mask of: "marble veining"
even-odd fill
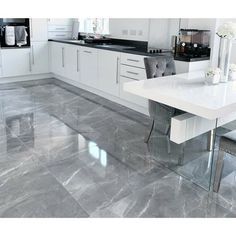
[[[55,79],[47,79],[0,85],[0,217],[235,217],[236,212],[235,187],[235,171],[236,163],[234,159],[230,157],[226,159],[222,183],[219,194],[213,195],[179,175],[181,175],[203,186],[207,185],[209,175],[207,154],[205,150],[206,138],[203,134],[199,139],[189,141],[186,145],[186,151],[182,166],[177,163],[182,154],[179,146],[171,142],[171,153],[167,154],[167,145],[166,138],[161,136],[155,130],[148,145],[144,143],[144,139],[149,121],[148,117],[101,97]]]

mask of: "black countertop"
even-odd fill
[[[174,60],[186,62],[194,62],[201,61],[210,60],[210,57],[186,57],[176,56],[175,55]]]
[[[141,48],[137,48],[132,45],[114,45],[110,44],[109,46],[105,45],[106,46],[99,44],[85,43],[81,41],[77,40],[73,40],[55,39],[49,39],[48,41],[58,42],[60,43],[64,43],[81,46],[106,50],[121,52],[126,53],[139,55],[144,56],[152,57],[157,56],[161,56],[172,55],[172,53],[149,53],[148,54],[147,49]]]

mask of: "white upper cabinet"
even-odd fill
[[[98,88],[99,85],[98,80],[98,50],[93,48],[86,47],[82,47],[80,55],[80,60],[81,78],[81,82],[91,87]]]
[[[23,49],[7,49],[1,50],[2,56],[2,65],[3,75],[4,77],[15,76],[19,76],[26,75],[30,74],[32,70],[31,59],[31,53],[29,48],[25,49],[21,48]]]
[[[119,96],[119,84],[120,62],[120,53],[116,52],[109,51],[103,50],[99,50],[98,53],[98,68],[99,86],[100,90],[101,90],[114,96]]]
[[[77,81],[79,81],[80,73],[80,53],[81,47],[75,45],[71,45],[67,44],[66,46],[65,44],[65,63],[66,77],[67,77],[72,80]]]
[[[31,45],[31,55],[32,73],[35,74],[43,73],[47,73],[49,72],[49,68],[48,49],[48,43],[47,41],[45,42],[33,42]]]
[[[73,21],[73,19],[71,18],[48,18],[47,20],[49,25],[72,25]]]
[[[30,32],[31,36],[31,42],[38,41],[47,41],[48,39],[48,23],[47,19],[43,18],[32,18],[30,24],[30,28],[31,28]]]

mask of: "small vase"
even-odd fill
[[[222,72],[220,82],[227,82],[229,78],[229,72],[230,60],[232,45],[232,40],[224,38],[220,38],[220,44],[218,58],[218,66],[221,70]]]
[[[213,76],[205,76],[205,83],[208,85],[215,85],[219,83],[220,81],[220,76],[221,78],[220,74],[217,74]]]

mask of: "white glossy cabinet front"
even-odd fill
[[[48,18],[47,20],[49,25],[64,25],[62,26],[67,25],[72,25],[73,21],[73,19],[71,18]]]
[[[29,48],[25,49],[5,49],[1,50],[2,56],[2,65],[3,77],[18,76],[26,75],[30,74],[32,70],[31,59],[31,53]]]
[[[75,81],[79,81],[80,77],[80,72],[81,68],[80,61],[80,51],[81,51],[79,46],[60,43],[51,42],[50,45],[50,57],[51,71],[54,73],[67,78]]]
[[[49,72],[49,68],[48,49],[48,43],[47,41],[45,42],[33,42],[31,46],[31,54],[32,74],[48,73]]]
[[[30,32],[31,34],[31,42],[38,41],[47,41],[48,39],[48,23],[47,19],[43,18],[33,18],[32,17],[30,26],[31,28]]]
[[[66,77],[75,81],[79,81],[80,77],[80,47],[78,46],[66,44],[65,46],[64,44],[65,56],[65,69]]]
[[[99,50],[98,53],[98,74],[99,86],[100,90],[101,90],[114,96],[119,96],[119,73],[120,65],[119,67],[120,61],[120,53],[116,52],[109,51],[103,50]]]
[[[82,83],[91,87],[98,88],[99,85],[98,80],[98,50],[96,49],[91,48],[87,47],[82,47],[82,49],[80,55],[80,61],[81,77],[81,81]]]
[[[0,51],[0,77],[2,77],[2,59],[1,48]]]
[[[56,74],[63,76],[65,75],[65,64],[64,57],[65,53],[63,47],[64,49],[64,44],[60,43],[51,42],[50,45],[50,59],[51,71]]]

